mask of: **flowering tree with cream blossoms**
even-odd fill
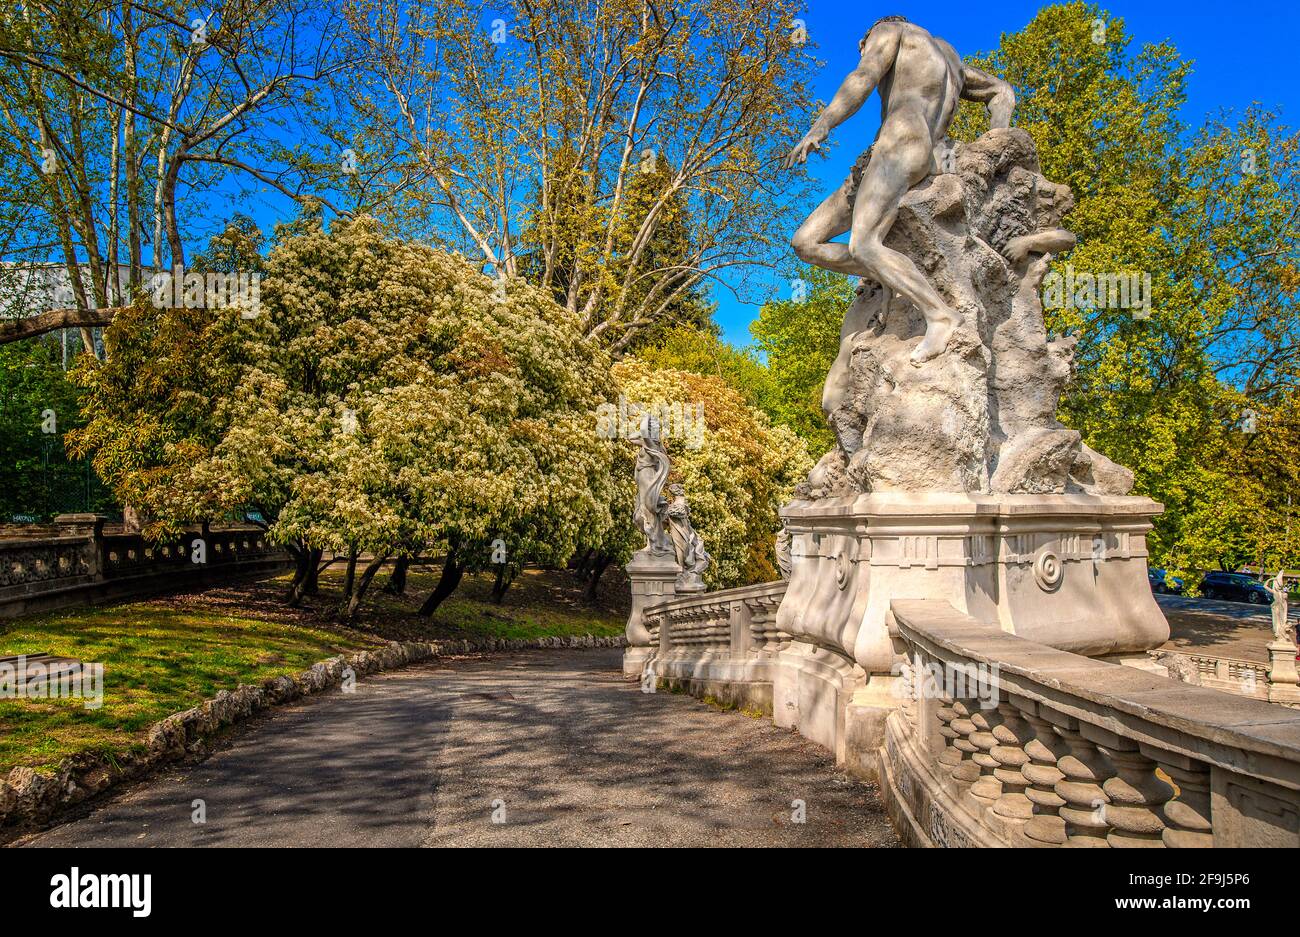
[[[608,361],[573,325],[572,317],[543,292],[518,281],[503,283],[487,278],[454,254],[386,238],[372,218],[314,227],[281,241],[268,256],[259,307],[205,312],[136,308],[109,327],[109,361],[84,365],[89,425],[73,440],[124,499],[139,505],[156,534],[193,520],[251,508],[298,561],[289,600],[297,602],[310,587],[323,549],[370,558],[349,580],[344,613],[352,615],[384,561],[430,549],[445,557],[442,580],[422,610],[429,614],[465,574],[504,557],[509,563],[566,561],[578,543],[600,540],[610,524],[613,444],[596,434],[593,413],[612,393]],[[202,350],[194,357],[164,354],[163,341]]]

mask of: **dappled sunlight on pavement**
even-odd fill
[[[873,788],[837,773],[831,754],[766,719],[720,710],[683,695],[647,694],[621,676],[619,651],[582,649],[447,661],[367,679],[352,694],[334,693],[272,712],[202,764],[174,770],[77,821],[35,838],[32,845],[410,846],[783,845],[893,846],[898,844]],[[195,824],[191,817],[196,798],[206,803],[206,824]],[[792,822],[801,801],[806,823]]]

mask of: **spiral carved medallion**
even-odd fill
[[[1058,556],[1049,550],[1045,549],[1039,552],[1033,561],[1033,571],[1035,579],[1040,588],[1049,592],[1054,591],[1062,583],[1064,572],[1064,565]]]

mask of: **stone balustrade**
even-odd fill
[[[775,626],[776,611],[785,592],[785,581],[678,597],[645,609],[644,619],[655,654],[647,669],[668,686],[770,713],[772,709],[772,665],[779,650],[790,641]]]
[[[888,624],[899,655],[894,675],[865,676],[832,650],[797,640],[776,628],[776,611],[786,594],[784,581],[750,587],[678,597],[645,608],[644,620],[653,641],[643,669],[657,684],[769,714],[778,726],[794,727],[832,751],[847,771],[875,779],[903,840],[921,846],[1141,847],[1300,846],[1300,711],[1171,679],[1159,667],[1091,658],[1028,640],[959,612],[946,601],[894,599]],[[1230,680],[1247,678],[1264,664],[1244,669],[1218,666]]]
[[[1172,677],[1175,671],[1181,672],[1179,679],[1189,683],[1251,698],[1268,700],[1269,696],[1269,665],[1264,662],[1181,651],[1153,651],[1148,653],[1156,662],[1170,669]]]
[[[1168,670],[1170,676],[1185,682],[1255,699],[1260,699],[1294,708],[1300,708],[1300,675],[1296,671],[1297,647],[1289,641],[1269,643],[1266,648],[1270,658],[1269,662],[1222,657],[1183,651],[1153,651],[1148,653],[1157,663]]]
[[[934,599],[892,602],[896,634],[909,660],[900,677],[900,705],[887,720],[879,768],[882,795],[904,840],[917,845],[1116,847],[1300,846],[1300,714],[1276,705],[1176,682],[1160,675],[1058,650],[991,628]]]
[[[267,542],[264,531],[257,527],[231,526],[192,530],[170,541],[148,542],[138,533],[107,528],[105,518],[87,514],[59,515],[54,524],[22,532],[10,526],[0,540],[0,617],[10,617],[57,608],[155,593],[178,587],[187,588],[230,576],[274,571],[289,566],[288,554]]]

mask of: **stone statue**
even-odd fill
[[[705,587],[702,576],[712,562],[698,533],[691,523],[688,503],[681,484],[673,484],[669,489],[672,499],[667,508],[667,521],[677,561],[682,570],[676,585],[676,592],[703,591]]]
[[[1290,633],[1290,624],[1288,618],[1289,597],[1283,571],[1279,570],[1276,577],[1268,584],[1268,588],[1273,597],[1271,608],[1273,637],[1274,642],[1281,642],[1294,643]]]
[[[951,45],[894,16],[874,24],[860,44],[861,59],[812,128],[786,159],[790,165],[803,160],[877,88],[882,96],[883,122],[872,148],[859,159],[848,181],[817,208],[793,237],[794,251],[808,263],[862,278],[855,297],[844,315],[839,353],[826,379],[822,404],[837,441],[795,493],[801,501],[892,492],[934,492],[991,495],[1127,495],[1133,485],[1133,473],[1084,445],[1079,434],[1057,420],[1058,403],[1072,372],[1075,338],[1049,336],[1044,323],[1042,288],[1053,253],[1073,248],[1076,237],[1062,223],[1075,202],[1069,188],[1043,177],[1031,136],[1009,126],[1015,94],[1006,82],[963,64]],[[992,128],[972,143],[955,143],[944,136],[962,97],[988,106]],[[848,245],[831,241],[848,230]]]
[[[874,24],[859,44],[861,58],[807,134],[787,156],[786,167],[805,161],[810,151],[819,149],[833,129],[857,112],[874,90],[880,90],[883,118],[873,146],[855,162],[849,179],[817,208],[793,237],[793,249],[803,261],[837,272],[865,277],[912,302],[926,322],[924,338],[911,353],[911,364],[919,365],[942,353],[962,319],[909,257],[884,243],[905,194],[950,158],[951,146],[945,137],[961,98],[987,104],[992,128],[1008,128],[1015,101],[1013,89],[1005,82],[964,63],[951,45],[899,16],[889,16]],[[833,243],[832,238],[849,231],[849,244]]]
[[[637,500],[633,521],[646,537],[646,547],[641,551],[656,556],[671,556],[674,552],[665,524],[668,504],[661,494],[671,468],[671,462],[661,440],[658,422],[650,414],[643,418],[638,436],[640,447],[636,460],[634,473],[637,487]]]
[[[1091,449],[1056,414],[1073,369],[1076,338],[1049,334],[1043,305],[1061,302],[1105,309],[1147,309],[1150,301],[1128,273],[1086,274],[1082,291],[1051,266],[1053,255],[1076,245],[1064,222],[1075,203],[1070,188],[1045,177],[1030,133],[1011,126],[1016,93],[1005,81],[964,64],[953,47],[899,16],[874,24],[859,45],[860,59],[811,129],[785,159],[788,167],[804,161],[877,90],[883,107],[880,131],[843,184],[795,232],[791,246],[803,261],[861,280],[842,325],[839,352],[825,383],[822,404],[835,440],[780,514],[800,535],[775,627],[837,668],[847,659],[869,675],[893,675],[897,649],[893,602],[927,599],[945,602],[996,629],[1076,653],[1115,655],[1157,648],[1168,639],[1169,625],[1150,593],[1142,539],[1160,505],[1132,495],[1133,473]],[[971,142],[954,142],[946,134],[962,99],[987,106],[991,128]],[[838,697],[818,719],[833,719],[845,701]]]
[[[792,544],[790,532],[784,525],[776,534],[775,543],[775,550],[778,569],[782,579],[789,580],[792,562]]]

